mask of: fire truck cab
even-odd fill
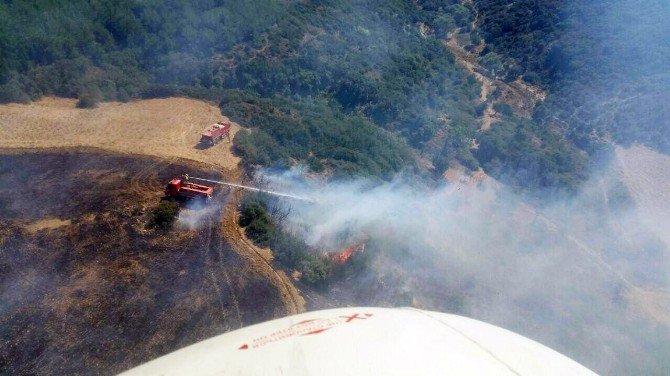
[[[198,184],[190,183],[187,178],[173,178],[167,185],[165,189],[165,195],[168,197],[188,199],[198,199],[207,201],[211,199],[213,194],[214,188],[212,187]]]

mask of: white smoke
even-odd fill
[[[207,221],[216,217],[221,213],[222,203],[218,201],[206,204],[201,202],[194,201],[188,203],[180,209],[177,221],[177,226],[191,230],[201,228],[209,222]]]
[[[399,177],[392,182],[376,185],[364,180],[327,184],[299,179],[301,171],[263,176],[272,187],[314,199],[310,204],[293,203],[288,220],[309,245],[326,245],[340,234],[368,234],[378,256],[388,261],[373,263],[375,272],[382,276],[391,272],[402,275],[404,286],[419,307],[444,311],[453,306],[449,300],[456,296],[463,301],[457,312],[507,327],[551,346],[599,370],[610,370],[617,367],[620,353],[630,353],[645,359],[644,343],[625,320],[633,314],[625,299],[636,289],[662,289],[668,287],[668,246],[644,228],[637,219],[640,213],[629,206],[615,201],[608,192],[616,192],[621,186],[612,170],[599,174],[585,184],[581,192],[572,198],[532,205],[521,197],[490,180],[478,185],[465,182],[446,184],[433,188],[423,187]]]

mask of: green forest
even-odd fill
[[[642,143],[665,153],[670,153],[670,115],[667,104],[670,99],[670,40],[666,37],[670,26],[670,4],[663,0],[582,1],[528,0],[510,2],[502,0],[474,0],[480,33],[486,41],[491,53],[498,55],[505,63],[505,75],[511,78],[521,74],[527,82],[540,84],[549,90],[550,95],[535,111],[536,126],[564,128],[564,132],[575,145],[591,153],[597,150],[611,138],[623,145]]]
[[[605,1],[584,2],[475,0],[471,3],[454,0],[292,1],[258,0],[252,2],[156,0],[20,1],[0,2],[0,102],[27,102],[48,95],[77,98],[79,107],[94,107],[99,101],[117,101],[174,96],[201,98],[220,103],[223,112],[251,129],[235,137],[235,148],[248,166],[287,167],[298,163],[335,178],[362,176],[389,179],[401,171],[416,171],[420,160],[429,163],[436,178],[455,161],[471,169],[479,168],[520,190],[573,189],[588,175],[588,155],[607,147],[611,138],[622,144],[640,142],[670,153],[670,140],[668,114],[670,45],[664,34],[669,28],[668,5],[658,0],[636,12],[637,0],[627,0],[620,4],[639,18],[630,24]],[[485,107],[479,101],[480,83],[455,63],[455,58],[441,42],[454,30],[471,34],[473,40],[485,39],[487,46],[480,57],[484,66],[493,61],[503,69],[495,74],[511,81],[518,77],[548,89],[549,97],[537,107],[531,122],[503,111],[500,128],[479,132],[477,121]],[[662,45],[652,53],[643,47],[651,40]],[[628,27],[625,33],[614,33],[612,27]],[[483,147],[474,151],[473,139]]]
[[[493,151],[499,166],[513,166],[518,163],[502,149],[491,149],[486,153],[472,154],[471,143],[477,136],[477,118],[483,109],[478,101],[480,84],[456,64],[454,57],[440,42],[455,28],[469,29],[474,10],[456,0],[380,1],[283,2],[268,0],[249,2],[136,0],[132,1],[13,1],[0,3],[0,102],[27,102],[48,94],[79,99],[79,107],[93,107],[100,101],[123,101],[180,95],[220,102],[223,111],[250,128],[252,132],[241,132],[233,143],[248,165],[283,167],[300,162],[316,172],[325,171],[334,177],[367,176],[388,179],[400,171],[415,170],[418,158],[432,162],[437,177],[455,161],[473,169],[490,164]],[[571,164],[556,171],[535,169],[536,176],[526,175],[529,179],[512,181],[520,187],[579,181],[580,171],[573,171],[575,179],[555,178],[555,174],[570,175]],[[544,151],[531,149],[530,159],[543,159]],[[421,33],[421,25],[430,33]]]
[[[426,21],[443,33],[470,20],[470,11],[453,0],[415,4],[399,1],[282,2],[266,0],[242,3],[209,1],[91,1],[53,2],[13,1],[0,4],[0,48],[3,52],[0,67],[0,102],[24,102],[48,95],[78,98],[82,107],[94,106],[96,102],[181,95],[222,101],[222,106],[261,131],[242,134],[235,142],[250,164],[285,165],[289,158],[306,163],[318,171],[326,167],[345,177],[352,174],[382,176],[414,166],[406,144],[419,149],[443,126],[438,114],[451,114],[453,134],[461,139],[440,150],[433,158],[473,160],[465,141],[472,136],[479,85],[455,66],[453,58],[435,37],[423,38],[415,25]],[[301,119],[280,119],[278,113],[301,113]],[[250,98],[260,105],[249,107]]]

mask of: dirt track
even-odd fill
[[[222,228],[224,236],[229,240],[232,248],[242,257],[247,261],[254,272],[270,281],[279,292],[286,309],[286,314],[297,314],[305,311],[305,301],[300,292],[293,284],[284,271],[274,269],[272,266],[272,257],[270,252],[264,252],[247,239],[242,229],[237,225],[238,219],[237,204],[241,198],[240,191],[231,193],[230,204],[224,208]]]
[[[492,106],[496,102],[501,102],[510,105],[516,115],[530,118],[537,103],[545,100],[546,94],[541,88],[526,83],[520,78],[508,83],[500,79],[489,77],[490,73],[478,63],[478,58],[485,45],[483,41],[473,51],[467,51],[464,45],[460,43],[457,36],[457,31],[447,39],[443,41],[443,45],[453,53],[457,63],[463,67],[481,83],[480,102],[486,103],[487,107],[481,117],[481,130],[486,130],[502,119]],[[491,100],[490,95],[495,91],[499,91],[498,99]],[[472,27],[476,27],[474,20]]]

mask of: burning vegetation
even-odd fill
[[[240,205],[239,225],[245,229],[245,234],[258,245],[262,247],[270,247],[276,260],[287,269],[297,271],[303,281],[310,286],[320,288],[327,286],[331,272],[331,264],[324,258],[320,257],[306,244],[304,240],[287,229],[284,222],[288,214],[288,209],[282,206],[277,200],[266,194],[258,192],[253,192],[245,195]]]
[[[345,264],[355,254],[364,252],[367,243],[369,239],[367,235],[359,240],[354,241],[347,246],[336,252],[324,252],[323,257],[328,260],[336,264]]]

